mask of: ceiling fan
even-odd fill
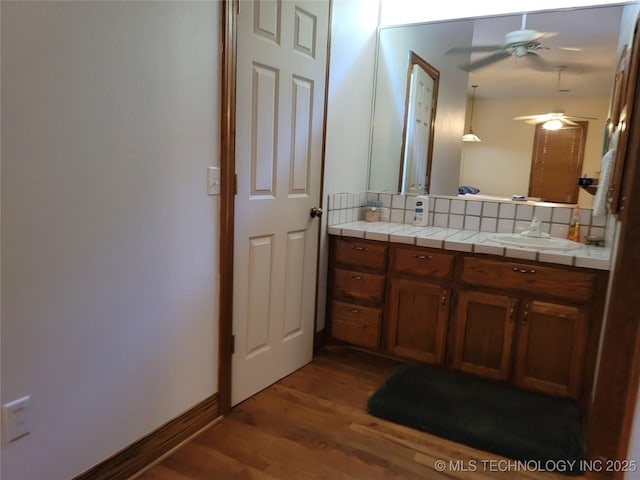
[[[568,125],[574,126],[578,124],[574,121],[585,120],[595,120],[598,118],[567,115],[565,114],[564,110],[557,106],[557,101],[558,93],[561,92],[560,87],[560,81],[562,72],[568,67],[565,66],[557,66],[556,68],[558,72],[556,88],[554,100],[554,105],[549,113],[520,116],[512,118],[515,120],[522,120],[528,123],[533,124],[544,123],[543,126],[546,130],[556,130]]]
[[[460,67],[464,70],[469,72],[481,68],[512,56],[519,57],[525,57],[533,63],[538,69],[549,70],[548,66],[544,61],[534,50],[545,50],[549,49],[541,44],[541,40],[555,36],[558,33],[552,32],[541,32],[526,28],[526,23],[527,13],[522,15],[521,29],[506,33],[502,45],[482,45],[467,47],[455,47],[447,51],[447,53],[492,52],[490,55]]]

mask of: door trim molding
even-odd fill
[[[240,0],[224,0],[221,4],[221,61],[221,116],[220,120],[221,140],[220,162],[221,170],[221,188],[219,236],[219,252],[220,266],[218,320],[218,389],[220,414],[226,414],[231,408],[231,400],[233,302],[233,286],[235,195],[235,143],[236,97],[237,35],[236,18]]]

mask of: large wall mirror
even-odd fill
[[[547,113],[560,108],[572,116],[589,117],[581,175],[598,177],[618,55],[618,38],[624,6],[619,5],[532,13],[512,15],[379,28],[378,52],[372,126],[369,189],[377,191],[410,191],[398,185],[403,163],[402,152],[406,97],[406,80],[409,52],[414,52],[440,72],[436,116],[433,130],[431,172],[426,190],[433,194],[456,195],[461,185],[479,188],[479,195],[497,196],[528,195],[536,134],[536,125],[513,119],[518,116]],[[506,33],[522,29],[524,20],[526,28],[549,34],[540,40],[540,46],[521,55],[500,55],[496,60],[469,71],[463,68],[491,55],[503,44]],[[468,114],[472,85],[478,85],[474,105],[473,128],[482,143],[462,143],[461,138],[470,121]],[[578,204],[589,207],[593,197],[580,189]],[[484,52],[471,52],[464,47],[484,46]],[[558,66],[563,66],[561,82],[558,82]]]

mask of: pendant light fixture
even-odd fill
[[[462,140],[464,142],[470,142],[477,143],[482,141],[478,136],[473,133],[472,126],[473,115],[475,99],[475,92],[478,85],[472,85],[473,92],[472,96],[470,116],[470,122],[469,129],[467,133],[463,135]]]

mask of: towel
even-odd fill
[[[593,204],[593,216],[603,216],[607,214],[606,205],[613,171],[613,167],[617,150],[614,145],[601,159],[600,172],[600,177],[598,183],[597,189]]]

